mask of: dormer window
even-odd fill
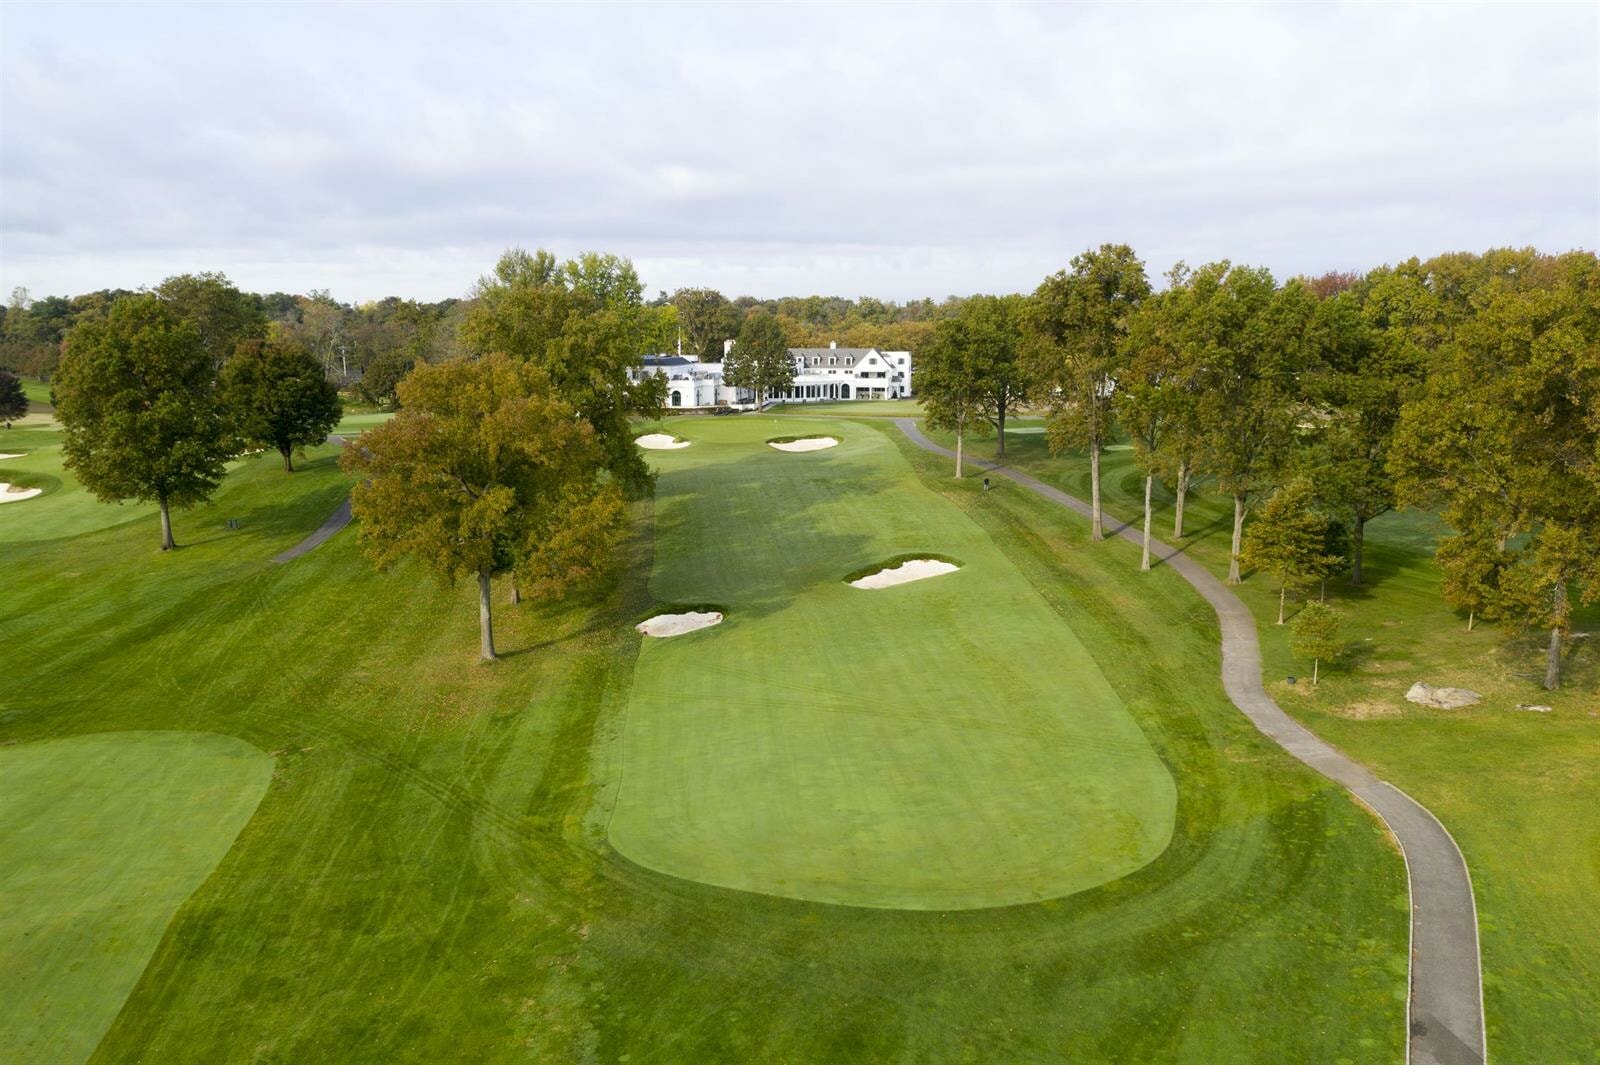
[[[853,356],[845,356],[845,366],[851,366],[853,363]]]

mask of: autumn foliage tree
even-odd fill
[[[604,473],[606,456],[591,425],[555,389],[547,372],[533,363],[497,354],[418,368],[399,385],[401,410],[393,419],[366,432],[343,455],[344,467],[362,478],[352,493],[352,509],[360,524],[359,539],[368,557],[382,570],[414,554],[447,582],[470,576],[478,582],[481,656],[496,659],[490,591],[494,575],[512,573],[522,593],[558,597],[605,566],[626,513],[619,486]]]

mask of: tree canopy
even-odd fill
[[[0,367],[0,421],[8,422],[25,416],[29,408],[29,402],[19,378],[8,370]]]
[[[481,655],[496,658],[489,588],[493,575],[511,572],[524,592],[555,596],[595,574],[608,560],[626,512],[618,486],[604,474],[605,453],[595,432],[539,365],[497,353],[481,358],[420,367],[399,384],[401,410],[394,418],[368,431],[344,452],[343,465],[363,478],[352,492],[352,508],[360,523],[359,539],[367,556],[382,570],[409,556],[417,556],[446,582],[475,575],[479,586]]]
[[[224,464],[237,450],[237,441],[220,410],[212,361],[195,325],[153,293],[117,299],[104,317],[86,320],[72,328],[54,384],[57,415],[64,428],[65,464],[98,499],[111,503],[131,499],[156,502],[161,510],[162,550],[174,548],[169,507],[187,507],[208,499],[224,478]]]
[[[736,343],[724,360],[724,380],[730,386],[753,391],[758,410],[771,393],[793,386],[795,365],[788,353],[788,346],[775,320],[763,311],[756,311],[747,316]]]
[[[282,456],[285,472],[293,472],[292,454],[324,441],[343,415],[337,388],[329,382],[319,361],[301,345],[295,342],[248,340],[240,344],[232,358],[225,364],[221,377],[222,400],[240,438],[252,445],[274,448]]]

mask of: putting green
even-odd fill
[[[903,909],[965,909],[1022,903],[1074,893],[1125,876],[1160,855],[1172,835],[1176,794],[1173,779],[1075,634],[965,512],[922,486],[901,454],[882,435],[844,421],[818,422],[841,446],[809,454],[783,454],[765,446],[777,418],[674,420],[674,430],[697,446],[651,456],[659,468],[652,595],[659,601],[717,603],[728,611],[723,625],[640,647],[625,728],[623,774],[609,838],[621,855],[663,873],[731,888],[833,903]],[[841,578],[878,561],[920,550],[960,560],[962,570],[934,579],[871,592],[848,587]]]
[[[274,758],[243,741],[210,733],[118,731],[0,748],[0,1056],[0,1061],[79,1062],[88,1058],[121,1009],[179,907],[214,870],[250,818],[271,780]]]

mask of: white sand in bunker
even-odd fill
[[[43,488],[34,488],[30,489],[14,488],[7,482],[0,482],[0,504],[25,500],[39,495],[43,492]]]
[[[668,434],[658,433],[642,435],[636,438],[636,443],[643,448],[657,450],[678,449],[690,446],[690,442],[678,439]]]
[[[821,450],[836,446],[839,442],[837,438],[822,436],[817,437],[809,437],[786,441],[768,441],[769,446],[781,451],[790,452],[808,452]]]
[[[959,569],[957,565],[937,559],[915,559],[873,573],[849,582],[852,587],[867,589],[878,589],[902,584],[954,572]]]
[[[656,637],[670,637],[720,624],[723,619],[723,614],[715,611],[703,612],[693,612],[657,615],[637,625],[636,630],[646,635]]]
[[[25,453],[0,453],[0,461],[18,459],[25,457]]]

